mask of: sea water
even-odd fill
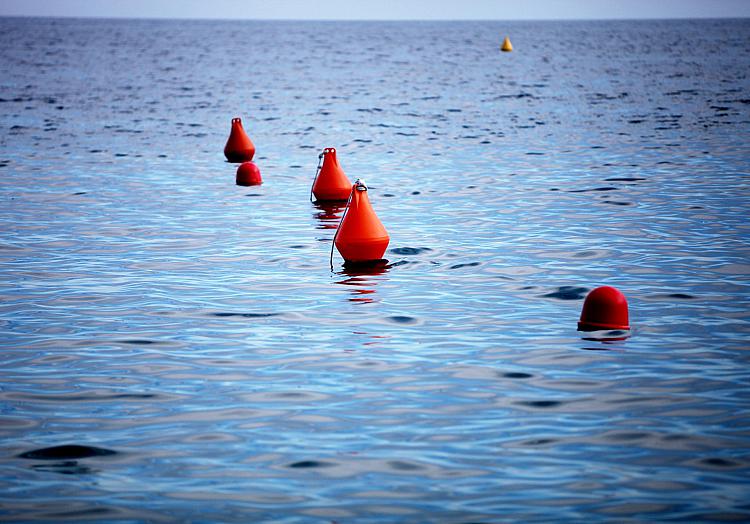
[[[350,22],[175,21],[2,18],[0,24],[0,519],[17,521],[282,522],[712,521],[749,520],[750,422],[750,223],[750,22],[746,20],[567,22]],[[337,253],[329,267],[330,245],[344,206],[311,204],[308,194],[321,149],[333,146],[349,179],[365,178],[371,203],[391,236],[386,265],[346,269]],[[584,296],[599,285],[616,286],[630,301],[630,337],[603,341],[575,331]],[[235,169],[222,155],[232,117],[240,117],[256,146],[263,186],[235,186]],[[505,35],[513,42],[513,53],[498,50]]]

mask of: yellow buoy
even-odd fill
[[[506,36],[503,42],[501,47],[501,51],[505,52],[509,52],[513,50],[513,47],[510,41],[509,37]]]

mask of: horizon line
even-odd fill
[[[676,21],[699,20],[750,20],[750,16],[707,16],[645,17],[608,17],[554,18],[390,18],[250,18],[245,17],[233,18],[218,17],[132,16],[126,16],[48,15],[0,14],[0,18],[55,19],[108,20],[200,21],[229,22],[247,21],[268,22],[569,22],[592,21]]]

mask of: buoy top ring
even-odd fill
[[[363,179],[357,179],[354,184],[357,190],[360,191],[367,191],[368,189],[366,183]]]

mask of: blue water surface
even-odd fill
[[[0,18],[0,519],[17,521],[198,522],[613,522],[750,520],[750,356],[750,145],[750,20],[579,22],[235,22]],[[365,178],[371,203],[392,237],[386,265],[346,269],[337,253],[329,267],[330,245],[344,206],[312,204],[308,194],[322,148],[335,147],[349,179]],[[575,331],[583,298],[599,285],[614,285],[628,297],[631,337],[604,341]],[[235,168],[222,157],[231,118],[239,116],[255,145],[263,186],[235,186]],[[498,52],[505,35],[513,40],[513,53]]]

